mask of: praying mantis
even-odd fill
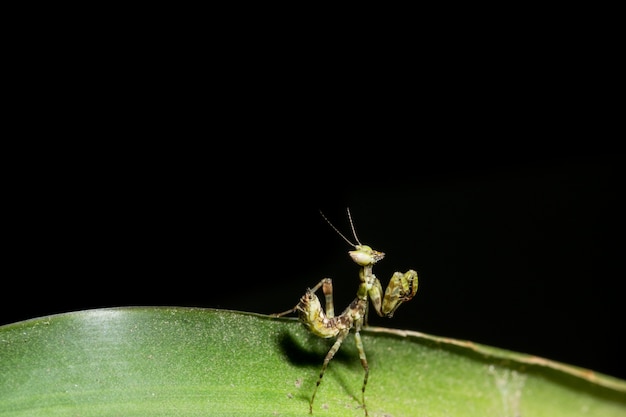
[[[373,249],[369,246],[361,244],[357,236],[349,209],[346,210],[356,245],[347,238],[319,211],[324,219],[354,250],[349,252],[350,257],[360,268],[359,275],[360,281],[355,300],[339,315],[335,317],[333,300],[332,279],[324,278],[312,288],[308,289],[296,306],[289,310],[272,315],[278,317],[296,312],[305,328],[315,335],[324,338],[336,338],[335,342],[326,355],[315,387],[309,403],[309,413],[312,414],[315,397],[327,367],[351,329],[355,329],[354,336],[361,363],[365,373],[361,391],[361,401],[366,417],[368,413],[365,400],[365,391],[369,375],[369,368],[360,332],[367,320],[370,300],[378,316],[391,318],[401,304],[412,299],[415,295],[418,287],[418,275],[413,269],[403,273],[395,271],[383,295],[382,285],[372,272],[374,264],[383,259],[386,254]],[[322,308],[319,298],[314,294],[321,288],[325,298],[326,311]]]

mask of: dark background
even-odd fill
[[[320,29],[300,30],[295,38],[281,29],[234,23],[228,32],[222,26],[154,19],[86,37],[72,27],[59,37],[41,37],[11,64],[14,72],[7,83],[15,88],[9,108],[3,182],[4,235],[5,246],[0,324],[88,308],[139,305],[202,306],[272,314],[293,307],[307,287],[328,276],[334,279],[336,309],[340,311],[355,297],[358,269],[346,254],[350,248],[319,216],[320,208],[339,230],[349,233],[345,209],[350,206],[361,241],[388,254],[374,269],[384,286],[394,271],[418,270],[421,282],[416,298],[399,309],[392,321],[371,317],[371,324],[410,329],[530,353],[626,378],[623,354],[625,254],[623,120],[623,70],[614,42],[618,25],[589,26],[587,21],[559,12],[542,18],[502,14],[501,19],[468,19],[465,14],[424,15],[417,25],[395,25],[389,33],[369,27],[320,39]]]
[[[118,150],[66,161],[32,177],[30,188],[14,201],[14,220],[19,229],[8,258],[18,268],[6,270],[1,317],[1,324],[62,312],[101,307],[141,305],[199,306],[267,313],[283,311],[294,306],[305,289],[327,276],[334,279],[336,310],[341,311],[353,299],[358,283],[358,268],[348,257],[349,246],[321,219],[319,208],[348,237],[350,232],[345,209],[350,207],[360,241],[388,254],[373,270],[385,286],[394,271],[418,270],[420,286],[415,299],[401,307],[391,321],[370,315],[370,323],[463,339],[550,358],[625,378],[623,333],[624,315],[624,178],[623,155],[595,152],[534,152],[454,154],[419,149],[410,141],[400,144],[382,143],[366,144],[366,153],[336,154],[331,145],[313,152],[302,148],[277,145],[273,156],[263,144],[242,145],[241,160],[216,148],[147,147],[129,149],[128,159]]]

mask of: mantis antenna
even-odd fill
[[[348,243],[352,246],[356,248],[357,245],[353,243],[340,232],[328,219],[323,213],[320,209],[320,214],[324,219],[336,232],[338,234]],[[361,243],[358,238],[356,234],[355,227],[354,227],[351,215],[349,208],[347,208],[347,211],[350,224],[353,235],[355,239],[359,246],[361,246]]]

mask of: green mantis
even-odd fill
[[[354,238],[357,243],[353,243],[348,239],[320,212],[322,216],[339,235],[356,250],[349,251],[350,258],[360,267],[359,275],[360,281],[355,300],[339,315],[335,317],[332,290],[332,282],[331,278],[325,278],[312,288],[308,289],[294,308],[273,316],[278,317],[292,313],[297,312],[302,323],[311,333],[323,338],[329,338],[336,337],[336,341],[326,355],[314,390],[310,402],[309,413],[312,414],[315,395],[329,363],[352,328],[355,329],[355,340],[361,363],[365,373],[361,391],[362,395],[362,406],[367,417],[368,415],[365,399],[365,391],[369,374],[369,368],[360,332],[366,322],[370,300],[378,316],[391,318],[401,304],[412,299],[416,293],[418,286],[418,275],[413,269],[403,273],[395,271],[383,295],[382,285],[372,271],[374,264],[383,259],[385,254],[360,243],[355,230],[350,213],[348,208],[348,216]],[[321,288],[325,298],[326,312],[322,307],[318,298],[314,293]]]

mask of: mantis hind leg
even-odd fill
[[[314,293],[321,287],[323,292],[325,296],[325,308],[326,306],[325,313],[327,318],[334,318],[334,309],[333,294],[332,279],[328,278],[324,278],[317,284],[312,288],[307,291],[308,292]],[[298,307],[302,305],[300,303],[291,309],[280,313],[275,313],[270,316],[274,317],[281,317],[298,311]]]
[[[340,347],[343,341],[347,335],[350,329],[346,329],[338,334],[336,341],[328,352],[324,360],[317,382],[310,401],[310,414],[312,414],[313,406],[314,401],[317,390],[320,385],[326,369],[330,361],[334,356]]]

